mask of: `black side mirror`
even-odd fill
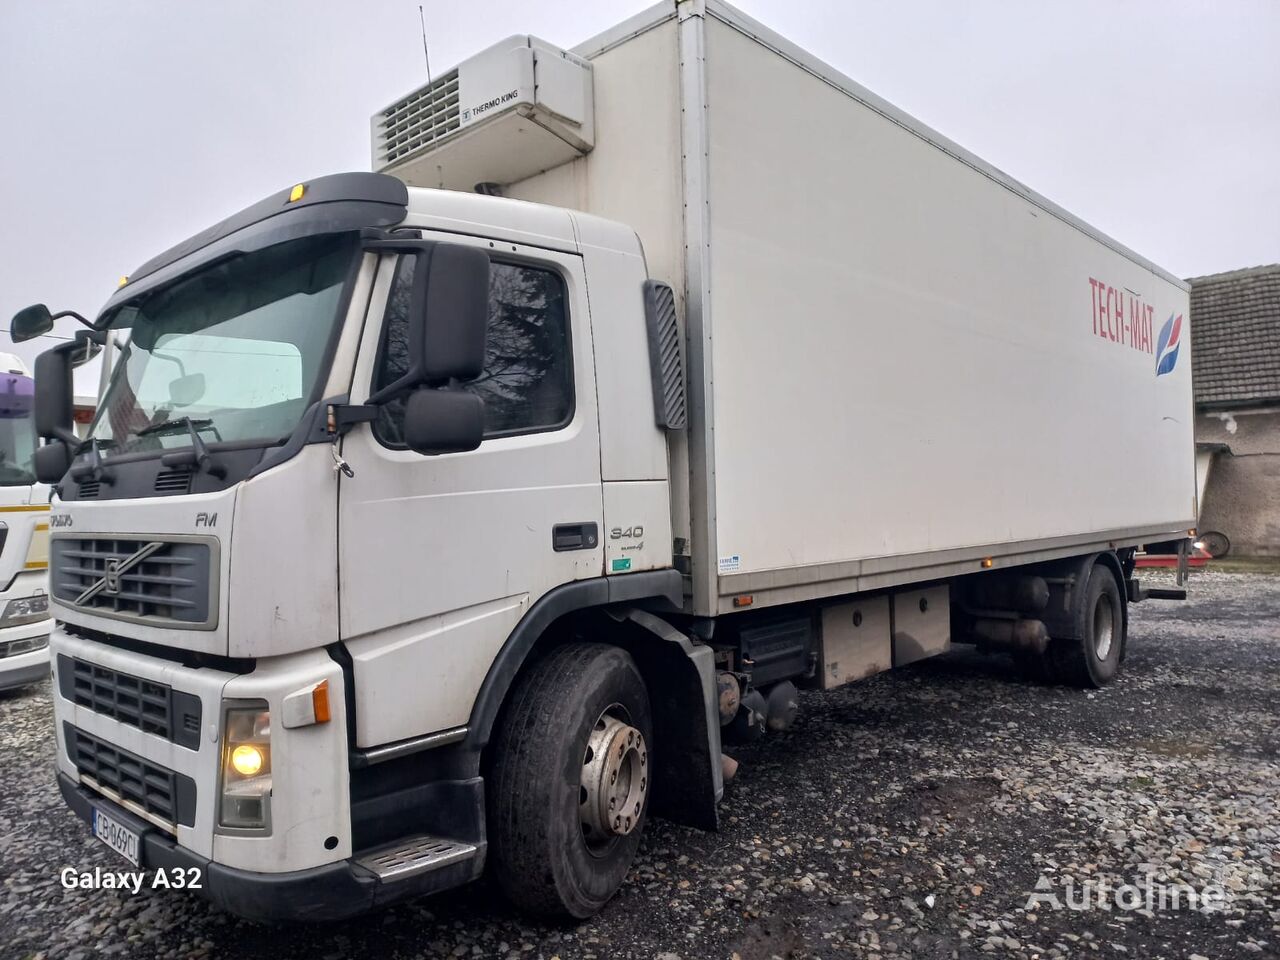
[[[410,394],[405,404],[404,437],[407,446],[419,454],[430,455],[470,451],[476,449],[483,439],[484,419],[484,404],[480,396],[461,390],[422,387]]]
[[[428,381],[471,380],[479,376],[483,368],[487,333],[490,262],[487,253],[481,249],[440,242],[430,254],[420,338],[416,357],[420,358],[424,379]]]
[[[370,242],[369,249],[400,252],[403,258],[400,270],[413,270],[408,309],[408,370],[403,376],[372,394],[367,403],[378,404],[422,386],[444,386],[450,381],[469,381],[479,376],[483,369],[488,318],[489,258],[485,250],[455,244],[416,240],[394,240]]]
[[[54,317],[45,304],[35,304],[20,311],[12,317],[10,333],[11,340],[15,343],[23,342],[47,334],[54,328]]]
[[[58,483],[67,471],[75,451],[81,444],[74,430],[73,369],[97,355],[109,334],[102,331],[78,331],[73,339],[38,355],[34,365],[34,425],[37,434],[48,442],[37,449],[33,463],[37,479],[43,483]]]
[[[39,483],[57,484],[70,468],[71,458],[70,447],[63,440],[53,440],[37,448],[33,460],[34,472]]]
[[[75,311],[67,310],[54,314],[43,304],[35,304],[16,313],[11,322],[10,337],[15,343],[33,339],[48,333],[52,330],[56,320],[65,317],[72,317],[92,330],[91,322]]]
[[[78,442],[73,429],[73,393],[72,374],[73,364],[79,345],[74,340],[42,353],[36,359],[34,366],[35,394],[34,401],[34,423],[37,434],[48,440],[62,440],[73,444]]]

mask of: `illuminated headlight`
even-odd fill
[[[270,832],[271,762],[270,731],[270,715],[265,702],[237,701],[224,705],[224,732],[222,748],[221,792],[218,825],[229,829]]]
[[[48,617],[48,596],[43,594],[30,597],[14,599],[8,602],[0,616],[0,627],[12,626],[39,621]]]

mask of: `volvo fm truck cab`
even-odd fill
[[[71,345],[41,354],[36,372],[39,477],[54,485],[50,549],[57,777],[64,798],[98,837],[136,865],[197,870],[203,895],[244,916],[333,918],[468,881],[490,868],[508,897],[531,912],[583,918],[602,908],[622,883],[650,814],[713,829],[724,784],[722,746],[790,725],[802,685],[825,690],[968,643],[1014,655],[1036,675],[1088,687],[1109,682],[1124,658],[1129,603],[1158,595],[1132,576],[1138,544],[1184,538],[1196,515],[1185,284],[720,2],[663,3],[572,51],[515,35],[375,113],[372,173],[348,173],[292,184],[134,269],[81,336],[122,349],[85,439],[71,432]],[[1090,315],[1100,282],[1129,327]]]
[[[33,417],[34,382],[24,361],[14,354],[0,353],[0,691],[25,686],[48,676],[48,635],[51,624],[47,597],[48,485],[37,482],[33,462],[37,446]]]

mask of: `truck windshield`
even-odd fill
[[[32,463],[37,445],[32,418],[34,382],[30,377],[20,374],[6,373],[0,375],[0,486],[30,485],[36,480]]]
[[[113,330],[131,330],[88,435],[113,455],[190,446],[192,428],[208,443],[243,441],[280,442],[289,435],[310,402],[317,384],[356,246],[353,236],[324,236],[294,240],[218,263],[177,281],[120,310],[110,325]]]

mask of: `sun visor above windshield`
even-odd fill
[[[381,174],[356,172],[332,175],[309,181],[278,192],[175,246],[140,266],[110,299],[99,314],[100,321],[124,304],[197,267],[232,255],[254,251],[277,243],[310,235],[392,226],[402,221],[407,214],[408,194],[405,185],[395,178]]]

